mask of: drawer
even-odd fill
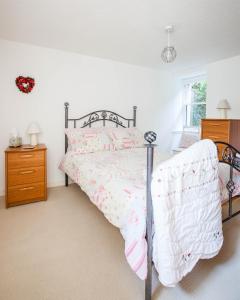
[[[227,119],[226,121],[215,120],[209,121],[211,120],[203,120],[202,123],[202,133],[205,134],[209,134],[214,135],[217,133],[218,133],[229,136],[230,123]]]
[[[13,186],[30,183],[40,182],[44,181],[44,166],[39,166],[41,167],[36,167],[17,169],[9,169],[8,174],[8,186]]]
[[[229,135],[223,132],[213,132],[208,130],[206,131],[203,130],[202,133],[202,139],[210,139],[214,141],[218,141],[229,142]]]
[[[7,201],[8,203],[19,202],[34,199],[44,199],[45,195],[45,186],[44,182],[40,183],[34,183],[22,185],[20,185],[8,188],[8,197]]]
[[[17,169],[30,167],[39,166],[44,166],[44,156],[45,152],[43,151],[25,151],[27,152],[8,153],[7,157],[8,163],[8,168],[11,169]]]

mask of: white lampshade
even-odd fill
[[[37,134],[41,132],[40,128],[38,123],[34,122],[33,122],[28,126],[27,133],[30,134]]]
[[[225,99],[223,99],[218,102],[217,109],[230,109],[231,108],[227,100]]]

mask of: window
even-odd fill
[[[184,92],[183,93],[183,97],[185,109],[185,127],[197,127],[200,125],[201,119],[206,117],[206,98],[207,84],[206,79],[204,76],[191,78],[183,81]]]

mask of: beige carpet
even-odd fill
[[[2,198],[0,209],[0,300],[122,300],[144,300],[144,283],[137,278],[126,262],[123,249],[124,245],[119,231],[107,222],[100,212],[90,203],[88,199],[75,184],[67,188],[63,187],[50,189],[48,201],[11,208],[6,210]],[[194,270],[175,288],[165,288],[158,283],[152,300],[186,300],[190,299],[199,300],[240,300],[240,217],[237,217],[224,225],[225,242],[221,253],[214,259],[200,262]]]

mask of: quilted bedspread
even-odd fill
[[[68,151],[64,157],[60,164],[60,169],[69,175],[70,178],[79,185],[84,192],[88,195],[90,199],[103,213],[110,223],[118,227],[125,241],[125,254],[128,262],[133,270],[141,279],[145,279],[147,274],[147,245],[145,237],[146,227],[146,148],[135,148],[116,151],[109,151],[86,154],[79,154],[73,151]],[[154,154],[154,165],[157,166],[162,162],[170,158],[170,154],[162,153],[156,148]],[[222,182],[227,181],[222,178]]]
[[[184,151],[159,165],[153,173],[152,187],[153,215],[155,231],[153,242],[153,260],[159,275],[159,280],[166,286],[174,286],[188,273],[189,273],[200,259],[208,259],[217,255],[222,246],[223,241],[222,226],[221,199],[219,180],[219,165],[216,146],[211,140],[203,140],[196,143]]]

